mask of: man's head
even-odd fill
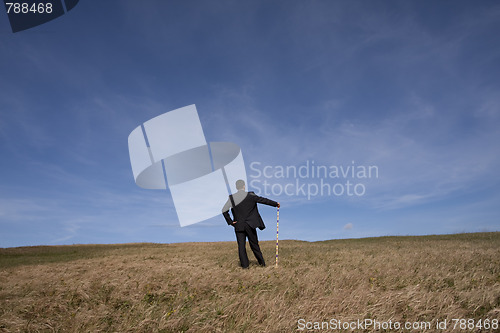
[[[236,181],[236,189],[239,190],[244,190],[245,188],[245,184],[244,180],[240,180],[242,179]]]

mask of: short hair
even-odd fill
[[[240,180],[242,179],[236,181],[236,189],[239,190],[243,189],[245,187],[245,183],[244,180]]]

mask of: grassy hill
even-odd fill
[[[12,248],[0,249],[0,332],[99,332],[290,332],[322,325],[324,330],[338,332],[334,325],[347,325],[359,320],[366,324],[372,319],[372,326],[356,326],[354,331],[381,331],[421,332],[425,329],[396,329],[394,324],[431,325],[427,332],[494,332],[491,319],[500,320],[500,232],[413,237],[389,237],[312,242],[289,240],[280,241],[280,266],[274,267],[275,242],[261,242],[262,249],[269,267],[258,267],[248,248],[251,265],[249,270],[239,269],[236,242],[164,244],[87,245]],[[473,319],[474,330],[453,329],[453,319]],[[436,329],[436,324],[447,319],[447,330]]]

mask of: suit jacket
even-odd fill
[[[236,231],[244,231],[244,222],[253,228],[258,228],[261,230],[265,229],[265,225],[260,215],[256,204],[259,203],[277,207],[278,203],[272,200],[258,196],[253,192],[247,192],[240,190],[229,198],[223,209],[223,215],[228,225],[232,225],[234,226]],[[229,212],[229,207],[232,207],[231,210],[234,219],[231,219]],[[237,223],[233,225],[234,221],[237,221]]]

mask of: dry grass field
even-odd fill
[[[249,271],[238,268],[236,242],[165,244],[89,245],[12,248],[0,249],[0,332],[292,332],[325,323],[329,325],[336,320],[349,324],[353,321],[370,319],[379,323],[431,323],[431,328],[399,329],[383,327],[360,327],[343,331],[370,332],[494,332],[500,330],[481,326],[487,320],[500,319],[500,232],[413,237],[389,237],[311,242],[288,240],[280,241],[280,267],[274,268],[275,242],[262,242],[261,246],[269,267],[258,267],[250,251],[251,265]],[[453,319],[473,319],[475,328],[469,329],[453,328]],[[447,329],[436,329],[436,323],[447,319]],[[339,332],[332,326],[323,326],[324,331]]]

